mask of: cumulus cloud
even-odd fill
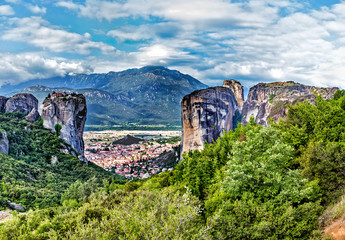
[[[131,0],[118,2],[101,0],[86,0],[84,4],[78,4],[71,1],[60,1],[55,5],[77,11],[82,16],[93,18],[111,20],[126,17],[141,17],[148,18],[152,16],[161,18],[166,20],[192,24],[195,28],[216,27],[216,28],[234,26],[261,27],[268,24],[278,17],[278,12],[280,8],[295,8],[299,5],[294,2],[285,0],[279,1],[265,0],[267,1],[252,1],[234,2],[219,0],[188,0],[190,1],[180,0],[165,1],[155,0]]]
[[[46,8],[44,7],[40,7],[36,5],[34,5],[28,4],[27,6],[30,11],[35,14],[45,14],[46,12]]]
[[[90,40],[90,34],[81,35],[76,33],[72,33],[51,25],[40,17],[30,17],[28,18],[14,18],[9,21],[11,27],[3,33],[1,39],[9,41],[16,41],[25,42],[37,47],[43,48],[53,52],[66,52],[82,54],[88,54],[95,50],[98,50],[106,54],[116,51],[114,47],[101,42],[95,42]]]
[[[139,66],[152,65],[159,65],[168,66],[173,65],[177,62],[180,64],[185,64],[190,62],[196,59],[197,57],[192,55],[187,52],[183,51],[173,48],[160,44],[140,48],[138,52],[133,52],[129,54],[130,58],[132,56]]]
[[[163,65],[192,75],[209,85],[219,84],[223,78],[238,78],[248,87],[255,82],[270,81],[286,81],[291,80],[319,86],[339,86],[345,88],[343,74],[345,70],[345,11],[345,2],[311,11],[296,0],[244,0],[238,1],[210,0],[173,0],[169,1],[151,0],[125,0],[121,1],[99,0],[71,1],[55,1],[57,6],[76,12],[78,16],[108,22],[102,26],[115,26],[110,29],[106,27],[98,29],[98,33],[104,39],[114,38],[123,51],[112,55],[105,54],[115,52],[115,48],[105,43],[93,41],[90,33],[81,34],[73,33],[52,25],[39,17],[9,20],[11,25],[4,31],[1,38],[8,41],[22,41],[51,52],[88,54],[96,50],[104,54],[86,58],[88,62],[97,72],[116,71],[148,65]],[[134,25],[123,24],[123,20]]]
[[[147,40],[152,39],[150,40],[156,39],[156,41],[161,41],[161,39],[169,38],[169,39],[173,38],[177,38],[180,33],[184,31],[184,26],[171,22],[161,22],[163,23],[145,24],[137,26],[131,25],[127,25],[118,29],[107,31],[107,35],[115,38],[119,41],[122,42],[127,40],[132,41],[138,41]]]
[[[14,15],[15,13],[11,6],[7,5],[0,5],[0,15],[6,15],[6,16],[10,15]]]
[[[214,41],[222,44],[222,48],[228,46],[229,51],[227,51],[222,60],[204,72],[206,78],[211,78],[232,76],[236,76],[243,79],[262,81],[283,81],[292,80],[320,86],[336,86],[345,87],[344,77],[341,73],[345,71],[345,59],[343,59],[344,50],[343,43],[340,43],[344,38],[343,30],[345,26],[343,22],[341,14],[334,11],[340,7],[338,5],[331,9],[322,9],[321,11],[326,12],[333,20],[328,19],[327,21],[322,18],[316,17],[320,14],[294,13],[282,18],[268,27],[263,29],[242,29],[211,33],[207,35]]]
[[[18,54],[0,53],[0,85],[7,83],[17,83],[21,81],[38,78],[46,78],[56,76],[63,76],[67,74],[74,73],[90,73],[94,70],[90,66],[82,61],[74,60],[69,60],[62,58],[52,58],[41,56],[37,53],[24,53]]]

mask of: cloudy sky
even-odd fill
[[[239,80],[247,87],[259,82],[286,81],[290,80],[320,86],[337,86],[345,89],[345,1],[327,0],[231,0],[85,0],[66,1],[54,0],[0,0],[0,85],[7,83],[14,83],[30,79],[77,73],[101,73],[151,65],[161,65],[190,75],[211,86],[220,84],[223,79],[234,78]]]

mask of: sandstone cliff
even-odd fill
[[[226,132],[232,129],[236,126],[236,120],[239,116],[238,108],[235,96],[229,88],[219,87],[210,88],[196,91],[184,97],[181,102],[183,135],[182,138],[182,152],[192,150],[201,150],[205,141],[210,142],[217,139],[224,131]]]
[[[256,122],[261,125],[267,125],[271,117],[276,121],[284,117],[287,112],[286,104],[296,104],[305,100],[309,102],[314,102],[315,98],[314,92],[321,95],[324,99],[330,99],[339,88],[320,88],[311,86],[307,86],[293,82],[275,82],[273,83],[260,83],[250,89],[247,100],[244,104],[242,114],[243,114],[242,123],[245,123],[249,121],[251,116],[253,116]]]
[[[84,127],[86,119],[87,110],[85,97],[81,94],[77,94],[55,93],[45,99],[43,103],[42,112],[42,116],[44,120],[44,127],[51,130],[53,132],[55,132],[55,125],[58,124],[62,125],[60,136],[63,139],[68,143],[78,152],[83,156],[84,154],[84,146],[83,135]]]
[[[229,80],[224,80],[223,83],[223,87],[227,87],[228,88],[234,93],[238,106],[239,109],[242,110],[244,102],[243,87],[240,82],[237,81],[233,79]]]
[[[13,112],[18,111],[24,114],[25,115],[29,114],[32,110],[33,109],[38,109],[38,100],[32,94],[26,93],[19,93],[21,94],[17,94],[7,100],[5,107],[5,112]]]
[[[33,122],[39,119],[40,116],[38,112],[38,100],[32,94],[26,93],[20,93],[22,94],[17,94],[10,98],[7,98],[3,96],[0,96],[0,112],[15,112],[17,111],[23,113],[25,116],[26,114],[26,118],[29,122]]]

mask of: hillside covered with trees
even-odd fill
[[[13,148],[9,157],[2,155],[1,168],[29,169],[21,171],[1,171],[1,181],[7,192],[2,198],[10,198],[25,203],[30,196],[19,191],[20,197],[8,194],[8,182],[15,188],[19,173],[25,175],[27,171],[35,175],[35,179],[45,179],[45,191],[52,191],[56,188],[64,189],[60,195],[56,194],[54,201],[38,205],[39,209],[31,210],[26,214],[16,216],[12,219],[0,225],[0,239],[7,239],[322,239],[324,225],[343,214],[342,208],[335,214],[329,214],[344,194],[345,178],[345,100],[344,91],[338,91],[332,100],[324,100],[318,96],[315,106],[305,102],[289,108],[289,112],[285,120],[267,127],[258,126],[253,120],[245,126],[240,125],[233,131],[227,133],[212,144],[206,144],[204,150],[187,153],[173,171],[162,173],[145,180],[132,181],[122,184],[94,167],[80,166],[73,159],[66,160],[60,155],[61,161],[74,171],[64,172],[60,166],[49,166],[51,155],[57,154],[58,148],[45,148],[43,142],[51,146],[58,145],[59,140],[52,135],[43,135],[48,139],[36,144],[39,126],[32,127],[32,131],[21,133],[16,141],[23,141],[32,135],[29,146],[34,149]],[[40,188],[36,181],[28,182],[19,185],[34,188],[30,192],[39,196]],[[60,187],[56,176],[66,179],[64,187]],[[42,165],[46,166],[46,171],[40,171]],[[31,152],[30,157],[20,152]],[[11,163],[10,158],[17,159]]]

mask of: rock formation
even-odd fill
[[[27,121],[32,122],[38,120],[40,116],[38,112],[38,100],[32,94],[26,93],[20,93],[22,94],[17,94],[10,98],[5,98],[7,97],[0,96],[0,112],[15,112],[17,111],[22,113],[27,116],[26,117]]]
[[[44,121],[44,127],[51,130],[53,132],[57,131],[55,129],[56,124],[62,125],[60,136],[63,139],[68,143],[78,152],[83,156],[84,154],[84,147],[83,134],[87,111],[86,102],[85,97],[81,94],[77,94],[55,93],[46,98],[43,103],[42,114]]]
[[[8,99],[7,97],[1,96],[0,97],[0,112],[5,112],[6,103]]]
[[[9,141],[7,135],[7,134],[4,130],[1,134],[0,145],[0,153],[4,153],[8,155],[9,153]]]
[[[237,118],[239,114],[236,99],[233,93],[229,88],[219,87],[207,88],[209,89],[198,90],[184,97],[181,102],[182,114],[182,125],[183,129],[182,144],[182,152],[192,150],[201,150],[205,141],[210,143],[218,138],[224,131],[226,132],[234,128]]]
[[[16,203],[12,202],[8,200],[7,202],[10,208],[14,210],[20,211],[24,211],[26,208],[23,206]]]
[[[242,110],[244,102],[243,87],[240,82],[237,81],[233,79],[229,80],[224,80],[223,83],[223,87],[229,88],[234,94],[238,105],[238,107],[241,111]]]
[[[332,98],[334,94],[339,88],[320,88],[311,86],[307,86],[290,81],[288,82],[260,83],[250,89],[247,100],[244,104],[242,114],[243,114],[242,123],[245,123],[249,121],[251,116],[253,116],[256,122],[261,125],[267,125],[270,118],[276,121],[284,117],[287,112],[286,104],[296,104],[305,100],[309,102],[314,102],[316,98],[314,93],[320,94],[325,99]]]
[[[38,100],[32,94],[26,93],[19,93],[21,94],[17,94],[7,100],[5,107],[5,112],[13,112],[18,111],[24,114],[25,115],[29,114],[32,110],[33,109],[38,109]]]
[[[315,93],[320,95],[325,99],[332,98],[338,88],[320,88],[311,86],[307,86],[293,82],[260,83],[250,89],[247,100],[244,102],[242,85],[237,80],[224,80],[223,87],[217,87],[196,91],[184,97],[182,101],[182,123],[183,133],[181,145],[182,152],[192,150],[201,150],[205,141],[210,142],[217,139],[223,131],[228,131],[236,126],[237,122],[242,116],[242,123],[244,124],[248,122],[252,116],[257,123],[261,125],[267,125],[271,117],[275,122],[286,115],[288,110],[286,104],[293,105],[306,100],[311,103],[315,103],[316,98]]]

